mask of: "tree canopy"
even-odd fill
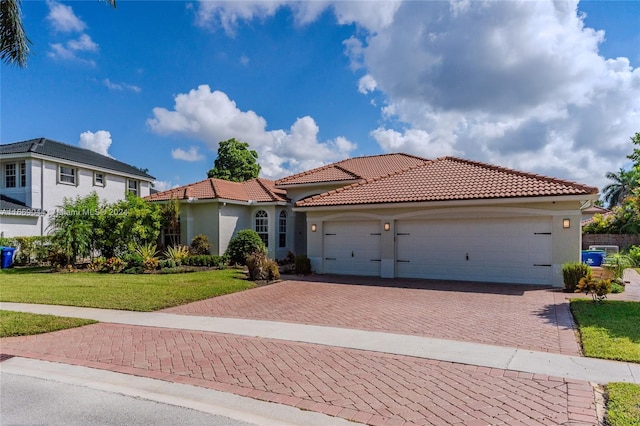
[[[257,162],[258,156],[257,151],[250,149],[248,143],[239,141],[234,138],[219,143],[218,154],[213,168],[209,170],[207,174],[209,178],[216,178],[236,182],[243,182],[258,177],[261,167]]]

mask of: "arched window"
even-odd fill
[[[266,212],[261,210],[256,213],[255,218],[255,230],[261,238],[267,248],[268,246],[268,216]]]
[[[283,248],[287,246],[287,212],[283,210],[283,211],[280,212],[279,219],[279,248]]]

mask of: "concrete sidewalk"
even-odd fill
[[[108,323],[172,329],[222,333],[241,336],[256,337],[370,351],[479,366],[528,373],[539,374],[598,383],[619,382],[640,383],[640,365],[636,364],[525,350],[506,347],[416,336],[330,327],[254,320],[180,315],[156,312],[151,313],[46,305],[37,305],[1,302],[0,309],[90,319]]]

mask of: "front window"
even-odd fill
[[[128,180],[127,190],[135,195],[138,195],[138,181],[134,180]]]
[[[287,214],[284,210],[280,212],[279,219],[279,247],[282,248],[286,247],[286,243],[287,221]]]
[[[59,182],[63,183],[72,184],[76,184],[76,169],[69,167],[64,166],[60,166],[59,169]]]
[[[94,175],[94,185],[96,186],[100,186],[104,187],[105,186],[104,181],[104,175],[103,173],[95,172]]]
[[[266,212],[261,210],[256,213],[255,218],[255,230],[262,240],[268,248],[268,216]]]
[[[26,187],[26,164],[25,162],[21,162],[20,165],[20,186],[22,187]]]
[[[10,164],[6,164],[5,167],[5,184],[7,188],[15,188],[16,186],[16,166],[15,162]]]

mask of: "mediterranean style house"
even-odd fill
[[[74,198],[78,196],[85,196],[95,191],[102,200],[113,202],[123,199],[128,190],[141,197],[148,196],[154,177],[132,166],[86,149],[43,138],[0,145],[0,236],[5,237],[46,235],[50,217],[62,203],[64,198]]]
[[[386,154],[348,159],[274,181],[260,178],[241,183],[230,182],[212,178],[148,196],[151,201],[162,202],[177,198],[181,206],[179,240],[186,245],[198,234],[207,234],[214,254],[223,254],[231,238],[241,229],[254,229],[267,245],[269,257],[283,259],[289,251],[309,256],[314,272],[384,277],[444,279],[562,286],[562,263],[580,260],[582,207],[599,198],[597,188],[562,180],[453,157],[445,157],[431,160],[405,154]]]

